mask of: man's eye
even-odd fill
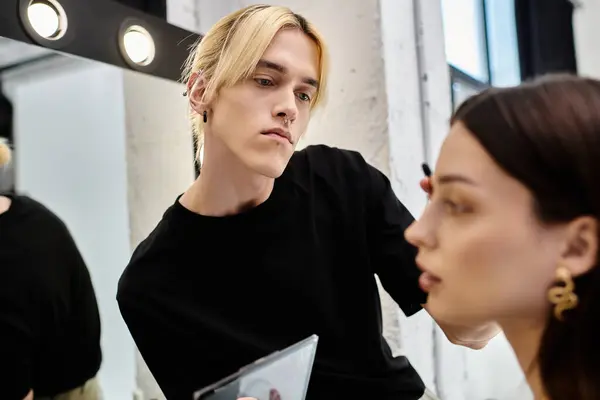
[[[270,80],[265,78],[258,78],[254,80],[261,86],[272,86],[273,84],[274,83]]]
[[[305,102],[309,102],[311,99],[311,98],[308,94],[304,93],[300,93],[297,95],[300,100]]]

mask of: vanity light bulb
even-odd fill
[[[152,38],[148,31],[140,26],[131,26],[125,32],[123,38],[123,46],[126,54],[129,59],[136,64],[144,66],[149,64],[154,60],[155,52],[155,46]]]
[[[56,40],[63,36],[66,26],[66,16],[60,4],[55,0],[47,0],[45,1],[32,1],[27,8],[27,17],[32,29],[40,36],[45,39]]]

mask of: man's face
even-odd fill
[[[215,100],[209,103],[210,116],[205,127],[206,142],[212,141],[235,156],[249,169],[261,175],[274,178],[282,174],[309,122],[312,100],[318,91],[319,51],[315,42],[298,29],[281,30],[275,37],[263,55],[256,69],[250,78],[231,87],[221,89]]]

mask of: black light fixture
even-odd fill
[[[121,1],[109,0],[0,0],[0,35],[15,40],[40,46],[76,56],[146,73],[169,80],[178,81],[192,45],[199,39],[200,35],[170,24],[165,19],[125,5]]]

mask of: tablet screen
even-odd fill
[[[243,368],[237,373],[195,393],[194,400],[235,400],[241,397],[251,397],[260,400],[304,400],[306,395],[318,342],[318,337],[314,335],[307,339],[257,361]]]

